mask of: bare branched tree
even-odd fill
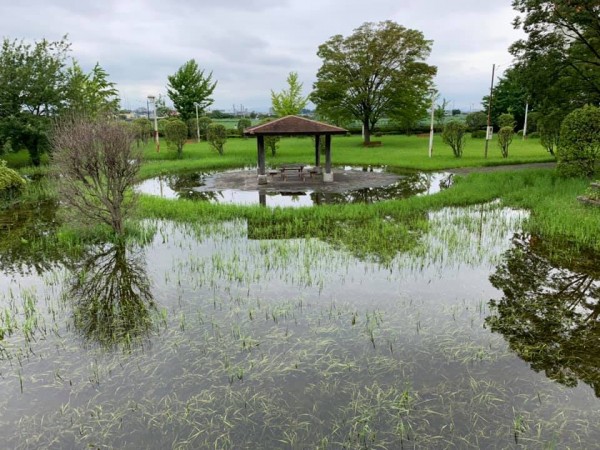
[[[124,223],[135,199],[133,193],[127,192],[136,181],[141,162],[141,152],[133,147],[134,135],[130,129],[122,124],[110,119],[91,120],[86,118],[76,118],[59,122],[56,126],[52,142],[54,170],[57,176],[61,201],[69,207],[83,223],[90,224],[104,223],[108,225],[119,235],[124,232]]]

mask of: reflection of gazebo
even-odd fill
[[[336,134],[344,134],[348,132],[345,129],[320,122],[296,116],[285,116],[285,117],[260,125],[245,129],[244,134],[247,136],[257,136],[258,162],[258,184],[266,184],[267,180],[265,169],[265,153],[264,136],[273,136],[311,135],[315,137],[315,165],[320,167],[320,152],[319,145],[321,136],[325,136],[326,163],[323,175],[323,181],[328,182],[333,180],[333,175],[331,171],[331,135]]]

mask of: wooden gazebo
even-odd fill
[[[280,118],[264,124],[245,129],[244,136],[257,136],[258,166],[258,184],[267,184],[267,179],[265,168],[265,153],[264,136],[276,136],[311,135],[315,137],[315,166],[320,167],[320,137],[325,135],[325,149],[326,153],[325,170],[323,173],[323,182],[329,182],[333,181],[333,174],[331,170],[331,135],[348,133],[345,129],[316,121],[297,116],[292,115]]]

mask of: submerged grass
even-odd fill
[[[140,202],[142,216],[189,222],[208,222],[241,218],[248,220],[249,234],[257,238],[316,237],[331,241],[342,240],[350,247],[368,253],[371,249],[384,254],[393,252],[412,244],[417,236],[428,227],[427,212],[445,207],[480,204],[500,199],[505,206],[528,209],[532,214],[525,225],[527,231],[540,235],[553,242],[565,241],[577,249],[589,249],[600,252],[600,242],[597,238],[597,233],[600,228],[600,215],[597,210],[581,205],[575,198],[587,189],[588,181],[580,179],[561,179],[553,170],[534,169],[511,172],[474,173],[457,179],[452,187],[435,195],[415,197],[366,205],[326,205],[308,208],[278,208],[268,209],[257,206],[218,205],[187,200],[174,201],[143,195]]]

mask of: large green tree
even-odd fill
[[[212,82],[212,72],[207,76],[204,75],[204,70],[200,70],[195,60],[191,59],[178,69],[176,73],[168,77],[167,93],[179,114],[182,120],[186,121],[195,116],[195,103],[198,103],[199,112],[203,113],[205,109],[213,103],[211,96],[216,86],[217,82]]]
[[[16,150],[24,147],[28,150],[33,164],[39,166],[42,153],[47,149],[49,144],[48,135],[52,117],[57,115],[63,103],[67,80],[67,76],[64,69],[70,46],[66,38],[53,42],[45,40],[28,43],[23,41],[4,39],[0,51],[0,144],[10,140],[12,148]]]
[[[338,123],[351,120],[358,120],[363,124],[365,132],[365,143],[370,142],[370,136],[378,120],[386,115],[402,122],[405,116],[414,116],[416,110],[425,113],[428,101],[427,92],[431,88],[432,78],[436,72],[436,68],[425,63],[431,49],[431,41],[425,39],[420,31],[408,29],[392,21],[386,21],[378,23],[366,23],[358,28],[349,36],[335,35],[319,47],[317,54],[323,61],[317,75],[310,98],[317,107],[318,114]]]
[[[521,28],[526,34],[526,38],[516,41],[511,47],[511,52],[516,58],[516,68],[525,76],[521,77],[522,83],[535,103],[543,110],[559,107],[567,112],[586,104],[598,104],[600,100],[600,2],[596,0],[513,0],[513,7],[519,14],[514,23],[516,28]]]
[[[271,97],[273,112],[279,117],[290,115],[297,115],[304,109],[308,101],[307,97],[302,96],[302,88],[303,84],[298,82],[298,74],[295,72],[290,72],[287,79],[288,89],[285,89],[278,93],[271,90]]]
[[[529,100],[527,91],[523,82],[521,72],[515,68],[511,67],[505,71],[503,76],[494,87],[491,114],[492,122],[499,127],[504,126],[497,121],[502,114],[513,114],[517,129],[522,129],[524,124],[526,104]],[[482,104],[485,111],[488,109],[489,95],[483,97]],[[533,104],[529,107],[533,108]]]
[[[99,115],[108,115],[117,114],[119,107],[118,91],[115,83],[108,80],[108,73],[97,62],[90,73],[85,73],[76,61],[73,61],[73,65],[67,69],[66,104],[67,109],[76,114],[82,114],[91,117],[95,117]]]

